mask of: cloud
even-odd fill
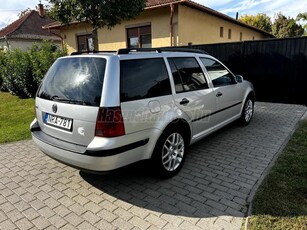
[[[35,9],[35,8],[38,4],[39,0],[9,0],[1,2],[0,7],[0,29],[1,29],[11,23],[17,19],[18,19],[18,14],[23,11],[29,8],[31,9]],[[48,5],[48,2],[45,0],[43,0],[41,4]]]
[[[229,0],[216,1],[210,0],[207,1],[203,0],[196,1],[214,9],[228,15],[232,16],[239,12],[240,15],[248,14],[253,15],[260,13],[264,13],[269,15],[273,19],[275,14],[281,12],[286,16],[296,18],[297,14],[303,12],[307,12],[307,0],[297,0],[294,2],[291,0],[244,0],[241,1]]]

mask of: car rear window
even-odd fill
[[[105,72],[106,60],[102,58],[84,57],[74,57],[70,58],[58,59],[51,67],[47,73],[37,94],[37,96],[44,99],[58,101],[67,103],[95,106],[99,106],[100,102],[104,77]]]
[[[127,60],[121,61],[120,65],[121,85],[121,102],[124,102],[149,98],[167,95],[171,94],[171,90],[170,81],[164,60],[161,58],[154,58],[152,59],[145,59]]]

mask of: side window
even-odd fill
[[[213,83],[214,87],[217,87],[229,85],[234,83],[234,80],[232,74],[222,65],[218,62],[212,59],[206,58],[200,58],[202,62],[206,68],[209,75]]]
[[[168,58],[168,62],[169,62],[173,77],[175,85],[176,92],[178,93],[187,91],[191,91],[200,89],[204,89],[208,88],[208,84],[207,83],[204,75],[201,68],[195,58],[191,57],[181,57],[179,58]]]
[[[120,66],[120,74],[121,80],[120,84],[121,94],[121,102],[136,100],[160,96],[171,94],[171,88],[168,73],[165,64],[164,60],[161,58],[157,58],[153,59],[145,59],[127,60],[121,61]]]

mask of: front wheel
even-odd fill
[[[248,97],[244,105],[240,119],[240,123],[243,125],[248,125],[252,119],[254,111],[254,102],[252,98]]]
[[[164,178],[169,178],[177,174],[181,169],[185,159],[185,155],[187,146],[187,144],[182,131],[177,128],[170,128],[163,133],[159,139],[157,143],[153,154],[152,161],[153,171],[158,173],[158,176]]]

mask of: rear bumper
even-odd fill
[[[32,139],[40,149],[42,151],[50,157],[70,166],[83,170],[100,172],[113,170],[127,165],[141,160],[150,158],[152,150],[154,146],[151,142],[149,138],[138,140],[131,143],[120,146],[118,146],[118,141],[112,140],[112,143],[117,143],[117,147],[111,148],[109,144],[107,149],[100,146],[96,149],[63,141],[50,136],[41,131],[36,123],[33,121],[31,125],[31,129]],[[96,138],[95,143],[100,142]]]

